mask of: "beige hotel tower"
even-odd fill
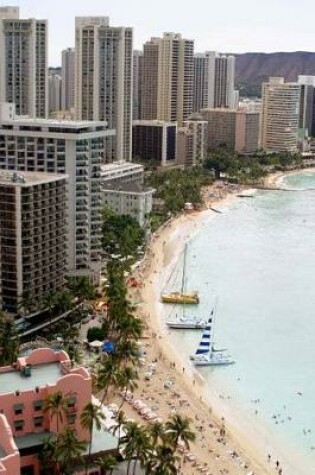
[[[19,19],[19,7],[0,7],[0,56],[1,60],[0,77],[0,102],[14,103],[16,106],[16,112],[20,115],[28,115],[31,117],[47,117],[48,111],[48,92],[47,35],[47,20],[25,19]]]
[[[140,58],[140,89],[141,93],[140,118],[144,120],[153,120],[157,119],[169,122],[177,121],[179,126],[192,113],[193,101],[194,73],[194,41],[182,38],[181,34],[175,33],[164,33],[163,38],[151,38],[151,40],[144,44],[143,51],[143,57]]]
[[[110,26],[108,17],[76,17],[75,30],[76,65],[76,76],[75,99],[76,119],[81,120],[95,120],[107,121],[109,129],[116,129],[116,136],[108,138],[106,142],[106,161],[121,160],[131,160],[132,116],[132,89],[133,33],[132,28]]]

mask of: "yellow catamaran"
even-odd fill
[[[197,291],[191,291],[189,292],[185,291],[186,267],[187,243],[184,250],[184,260],[182,278],[181,291],[173,291],[168,293],[164,293],[160,296],[163,303],[182,304],[199,304],[199,296]]]

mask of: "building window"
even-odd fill
[[[67,403],[68,407],[74,407],[76,403],[76,396],[71,396],[67,399]]]
[[[43,408],[43,400],[35,400],[33,403],[33,407],[35,411],[41,411]]]
[[[43,418],[44,420],[43,416],[37,416],[39,417],[34,417],[34,427],[42,427],[43,423]]]
[[[68,414],[67,415],[67,420],[68,424],[74,424],[76,420],[76,413],[70,413]]]
[[[21,431],[23,430],[25,421],[23,420],[18,420],[14,421],[14,427],[16,431]]]
[[[15,404],[14,407],[14,411],[15,415],[21,415],[23,412],[24,408],[24,404]]]

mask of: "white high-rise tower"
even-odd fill
[[[47,52],[47,20],[25,19],[19,19],[19,9],[15,7],[0,7],[0,55],[1,59],[0,78],[0,102],[6,102],[15,103],[16,107],[16,112],[20,115],[28,115],[32,117],[46,117],[48,113],[48,75]]]
[[[132,28],[110,26],[108,17],[76,17],[76,83],[75,100],[76,118],[86,120],[107,120],[109,128],[116,130],[116,137],[110,138],[106,143],[106,160],[131,160],[132,118],[132,91],[133,33]]]

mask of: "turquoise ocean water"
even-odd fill
[[[233,366],[217,368],[202,368],[200,371],[209,389],[215,387],[232,406],[235,411],[255,427],[264,429],[265,443],[271,447],[272,456],[281,459],[282,453],[290,463],[290,458],[298,459],[298,468],[285,470],[284,474],[296,475],[315,474],[315,173],[305,172],[285,177],[283,184],[292,191],[260,191],[252,198],[240,198],[204,225],[200,232],[190,242],[188,249],[188,287],[199,290],[201,298],[200,306],[187,309],[187,313],[208,317],[217,296],[215,339],[218,346],[226,346],[237,363]],[[200,332],[182,331],[172,331],[170,337],[181,353],[188,357],[194,350],[200,338]],[[172,286],[180,279],[180,272],[174,272]]]

